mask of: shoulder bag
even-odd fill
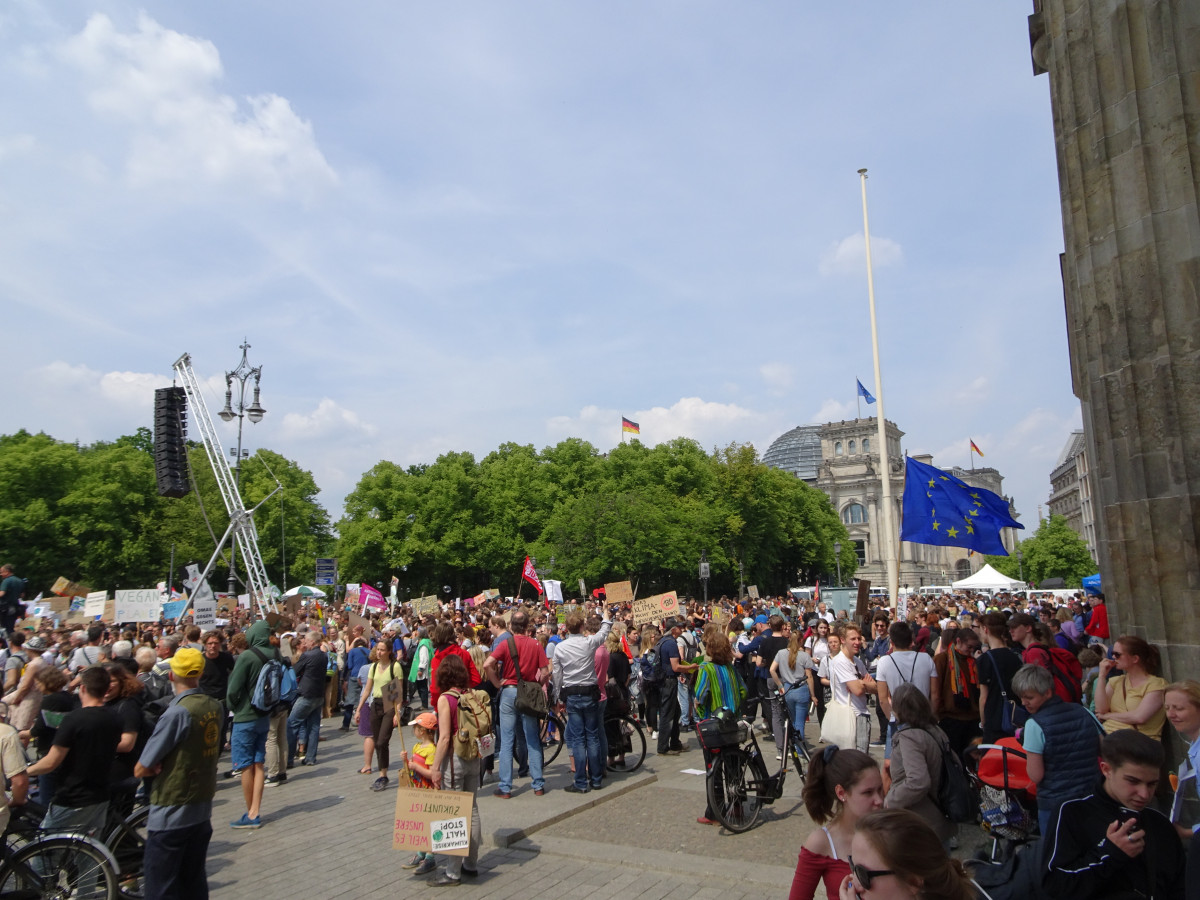
[[[545,693],[540,684],[524,680],[520,669],[519,656],[514,637],[510,633],[507,637],[507,643],[512,657],[517,679],[517,693],[514,706],[518,712],[539,718],[545,718],[548,714],[548,706]]]

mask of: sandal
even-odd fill
[[[365,767],[358,770],[357,774],[372,774],[372,769],[368,767]]]

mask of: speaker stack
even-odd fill
[[[190,490],[187,472],[186,422],[187,410],[186,394],[183,387],[158,388],[155,392],[155,419],[154,446],[157,486],[159,495],[176,498],[184,497]]]

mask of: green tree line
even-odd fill
[[[1011,556],[987,556],[986,561],[1003,574],[1011,578],[1019,578],[1023,573],[1025,581],[1037,584],[1049,578],[1063,578],[1067,587],[1080,587],[1082,578],[1098,571],[1098,566],[1091,556],[1085,540],[1070,527],[1062,515],[1054,515],[1042,520],[1034,534],[1017,544],[1021,557],[1019,561],[1015,551]]]

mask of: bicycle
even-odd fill
[[[539,736],[543,750],[543,765],[547,766],[555,760],[561,752],[565,741],[565,725],[563,721],[552,709],[540,722]]]
[[[777,773],[769,774],[755,733],[746,720],[735,720],[731,713],[726,712],[702,721],[698,730],[700,741],[712,756],[706,779],[706,790],[710,806],[723,826],[733,833],[743,833],[755,825],[763,807],[782,797],[790,761],[803,781],[810,754],[802,736],[794,731],[789,717],[784,714],[784,748]]]
[[[610,767],[613,771],[632,772],[641,767],[647,754],[647,743],[644,728],[641,722],[631,716],[606,717],[604,724],[610,743],[610,748],[623,747],[624,762]],[[543,749],[543,765],[548,766],[559,756],[565,743],[565,722],[556,712],[551,711],[541,721],[539,734]]]
[[[39,833],[27,841],[28,830],[13,829],[12,824],[21,818],[20,810],[14,808],[10,828],[0,842],[0,897],[43,899],[71,898],[75,900],[117,900],[119,867],[111,852],[99,841],[87,835],[74,833]]]

